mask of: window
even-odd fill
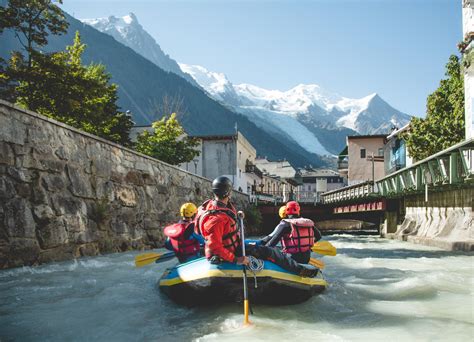
[[[383,148],[379,148],[378,151],[378,156],[383,157],[384,155],[384,149]]]
[[[240,161],[241,157],[242,152],[240,150],[239,152],[239,159]]]
[[[239,178],[241,178],[241,170],[239,168]]]
[[[362,149],[361,147],[360,152],[360,157],[362,158],[366,158],[366,149]]]

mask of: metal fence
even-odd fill
[[[433,155],[410,166],[393,173],[381,179],[376,181],[379,192],[386,197],[397,197],[409,193],[426,191],[430,188],[474,184],[474,138],[455,145],[447,149]]]

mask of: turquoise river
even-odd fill
[[[173,260],[136,269],[132,260],[139,252],[114,254],[34,267],[26,267],[0,271],[0,341],[301,341],[474,341],[474,257],[464,254],[454,253],[408,243],[365,236],[338,235],[327,238],[338,248],[338,256],[322,258],[327,268],[322,272],[330,285],[325,292],[302,304],[290,306],[255,306],[251,327],[242,327],[242,307],[238,304],[190,309],[176,305],[159,292],[156,283],[163,271],[177,262]]]

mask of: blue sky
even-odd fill
[[[63,9],[78,18],[94,18],[112,15],[121,16],[131,12],[136,14],[140,23],[157,41],[165,52],[178,61],[189,64],[199,64],[210,70],[225,73],[233,83],[249,83],[266,88],[285,90],[301,83],[313,83],[347,97],[361,97],[377,92],[394,107],[411,115],[424,116],[427,95],[437,87],[440,79],[444,76],[444,66],[450,54],[457,53],[456,45],[462,38],[461,0],[288,0],[232,1],[214,0],[64,0]]]

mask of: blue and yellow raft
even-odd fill
[[[216,265],[209,263],[206,258],[201,258],[167,269],[159,281],[159,288],[175,302],[186,305],[206,305],[227,302],[241,302],[243,294],[242,283],[242,266],[226,262]],[[263,269],[255,274],[247,270],[249,294],[251,303],[275,305],[284,305],[300,303],[325,290],[327,284],[320,273],[315,278],[303,278],[287,271],[269,261],[264,261]]]

